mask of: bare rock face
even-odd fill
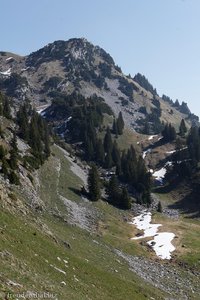
[[[181,119],[189,114],[189,110],[185,110],[181,112],[170,102],[165,99],[158,96],[156,91],[144,76],[137,74],[134,78],[124,75],[121,70],[115,63],[111,56],[107,52],[101,48],[93,45],[84,38],[76,38],[66,41],[56,41],[24,57],[10,53],[4,52],[0,52],[0,89],[4,91],[15,99],[16,105],[29,99],[35,107],[51,104],[53,99],[58,98],[60,94],[70,95],[74,92],[81,94],[85,97],[90,97],[94,95],[101,97],[112,109],[116,116],[121,110],[126,127],[143,132],[146,120],[150,125],[150,130],[155,131],[154,125],[155,121],[155,114],[158,113],[157,119],[158,120],[179,124]]]

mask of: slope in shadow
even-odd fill
[[[173,209],[177,209],[181,211],[182,213],[187,214],[188,214],[188,218],[196,218],[200,217],[200,200],[199,193],[200,195],[200,190],[199,185],[198,187],[194,187],[194,188],[191,192],[191,193],[185,196],[180,200],[178,201],[173,204],[169,205],[169,208]]]

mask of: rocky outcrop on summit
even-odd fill
[[[52,101],[60,98],[60,95],[70,95],[75,92],[86,97],[96,95],[103,98],[106,103],[111,107],[115,115],[122,111],[126,126],[141,132],[145,133],[145,122],[148,122],[150,133],[157,133],[160,129],[161,121],[179,124],[182,118],[186,119],[190,123],[190,118],[186,110],[181,110],[172,102],[166,101],[158,96],[156,91],[144,76],[137,74],[134,78],[124,75],[119,67],[115,63],[112,57],[104,50],[98,46],[95,46],[83,38],[74,38],[67,41],[56,41],[24,57],[5,52],[0,52],[0,88],[8,95],[13,97],[17,103],[24,101],[28,99],[37,107],[52,103]]]

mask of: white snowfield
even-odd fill
[[[172,253],[175,249],[176,248],[172,245],[171,241],[174,239],[175,235],[174,233],[165,232],[159,233],[154,236],[154,239],[146,243],[148,244],[153,248],[156,253],[156,255],[162,259],[171,259],[171,251]]]
[[[134,237],[131,239],[135,240],[144,238],[148,237],[152,237],[154,238],[146,243],[151,246],[155,252],[158,257],[162,259],[171,259],[171,254],[175,249],[171,242],[175,236],[174,233],[164,232],[158,233],[158,228],[162,226],[162,224],[150,224],[151,222],[151,212],[147,212],[145,209],[139,216],[134,217],[132,222],[129,223],[135,225],[136,225],[137,229],[142,230],[144,231],[144,235]]]
[[[134,218],[133,221],[134,222],[129,223],[137,226],[136,227],[140,230],[144,230],[144,234],[141,236],[134,237],[131,239],[135,240],[147,237],[151,237],[155,235],[157,232],[159,226],[163,226],[160,224],[150,224],[151,220],[151,213],[149,212],[144,212],[144,213]]]

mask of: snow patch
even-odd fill
[[[144,160],[146,156],[149,152],[150,154],[152,150],[153,149],[149,148],[147,150],[143,152],[142,157]]]
[[[145,233],[141,236],[139,236],[131,238],[131,239],[135,240],[147,237],[150,237],[155,236],[156,232],[157,234],[158,227],[163,226],[160,224],[150,224],[151,220],[151,213],[149,212],[144,211],[143,214],[140,215],[134,218],[133,222],[129,223],[135,225],[139,230],[143,230],[144,232]]]
[[[41,115],[42,116],[46,115],[45,114],[45,110],[51,105],[49,104],[45,105],[43,105],[36,108],[37,113]]]
[[[152,174],[154,178],[162,184],[163,183],[163,179],[164,179],[167,172],[167,171],[166,167],[174,165],[173,164],[173,162],[171,161],[169,161],[165,163],[164,168],[163,166],[160,170],[156,171]]]
[[[173,151],[167,151],[166,154],[172,154],[178,152],[175,150],[171,150]]]
[[[152,135],[147,139],[150,140],[151,140],[155,138],[156,137],[158,136],[156,135]]]
[[[2,75],[6,76],[10,76],[11,74],[11,69],[10,67],[7,71],[1,72],[0,73]]]
[[[22,68],[21,71],[23,72],[28,70],[29,69],[31,68],[29,67],[25,68]]]
[[[8,61],[14,60],[13,59],[13,57],[9,57],[5,60]]]
[[[164,167],[160,169],[161,170],[156,171],[152,174],[153,176],[153,178],[154,176],[156,180],[162,183],[164,178],[165,178],[165,176],[167,172],[166,168]]]
[[[149,237],[153,237],[153,239],[147,242],[148,245],[152,247],[158,257],[162,259],[171,259],[171,254],[175,249],[171,242],[174,239],[175,235],[174,233],[166,232],[157,233],[158,229],[158,228],[162,226],[162,224],[151,224],[151,216],[152,216],[151,212],[147,212],[145,209],[139,216],[134,217],[132,222],[128,223],[131,224],[136,225],[137,229],[142,230],[144,231],[144,235],[138,236],[131,238],[133,240],[137,240],[143,238]]]
[[[174,239],[175,235],[174,233],[164,232],[160,233],[158,233],[155,237],[154,235],[154,239],[146,243],[151,246],[156,253],[156,255],[162,259],[171,259],[171,251],[172,253],[175,249],[176,248],[172,245],[171,241]]]

